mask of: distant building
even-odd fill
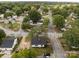
[[[47,44],[47,40],[43,37],[34,37],[31,42],[33,48],[34,47],[45,47]]]
[[[0,47],[0,49],[1,53],[6,54],[10,54],[17,43],[17,38],[13,37],[6,37],[3,41]]]

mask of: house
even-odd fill
[[[43,37],[34,37],[31,42],[32,47],[45,47],[47,44],[47,40]]]
[[[3,42],[1,44],[0,49],[1,53],[6,54],[10,54],[17,43],[17,38],[13,37],[7,37],[5,38],[4,38]]]

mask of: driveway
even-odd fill
[[[18,49],[25,49],[25,48],[29,49],[30,47],[30,42],[28,41],[26,41],[26,36],[23,36],[23,37],[19,46],[18,45]]]

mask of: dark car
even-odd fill
[[[46,53],[45,55],[44,53],[44,58],[49,58],[50,57],[50,53]]]

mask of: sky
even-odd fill
[[[79,0],[0,0],[1,1],[42,1],[53,2],[79,2]]]

